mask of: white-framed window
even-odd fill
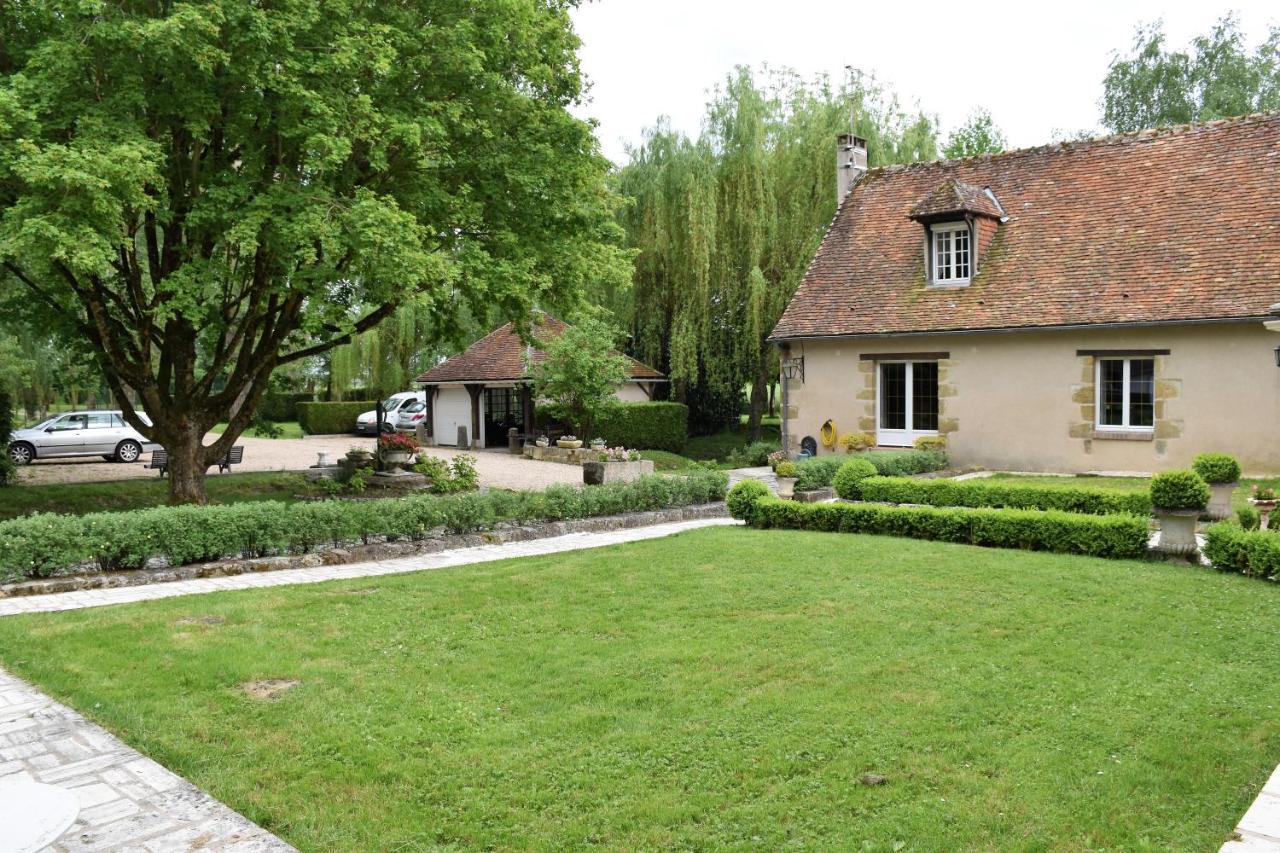
[[[1148,357],[1128,358],[1098,358],[1096,368],[1097,405],[1096,424],[1099,429],[1149,432],[1154,429],[1155,378],[1154,358]]]
[[[880,361],[877,366],[877,443],[886,446],[911,446],[918,437],[938,434],[939,407],[938,386],[938,363],[934,361]]]
[[[970,281],[971,261],[971,232],[967,222],[937,224],[930,226],[930,241],[932,277],[932,284],[966,284]]]

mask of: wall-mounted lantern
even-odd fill
[[[804,356],[781,359],[781,371],[782,375],[785,379],[792,380],[799,379],[802,385],[804,382]]]

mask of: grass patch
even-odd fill
[[[697,460],[707,460],[724,461],[734,451],[742,448],[750,443],[749,435],[744,424],[738,428],[725,430],[708,436],[691,436],[686,444],[685,456]],[[780,446],[781,439],[779,422],[775,418],[765,420],[762,424],[762,433],[761,440]]]
[[[627,849],[801,846],[822,849],[1217,849],[1279,759],[1280,589],[1245,578],[1168,564],[1101,560],[859,536],[719,528],[646,543],[410,575],[210,595],[0,620],[0,661],[301,849],[560,848],[591,846]],[[268,700],[248,696],[245,685],[292,685]]]
[[[38,512],[52,512],[79,515],[94,512],[138,509],[166,505],[169,494],[168,480],[157,477],[150,479],[138,479],[91,483],[78,483],[35,485],[16,485],[0,489],[0,521]],[[292,502],[300,495],[320,494],[316,487],[299,474],[275,472],[256,472],[224,475],[211,474],[205,481],[210,502],[220,504],[268,500]]]
[[[690,469],[697,465],[697,461],[681,455],[661,450],[645,450],[640,452],[640,458],[654,462],[655,471],[678,471]]]
[[[282,434],[278,437],[282,439],[299,439],[306,436],[299,423],[295,421],[277,422],[276,426],[282,430]],[[222,434],[228,425],[224,422],[216,425],[209,431],[214,434]],[[243,432],[243,435],[253,437],[268,437],[260,435],[256,429],[251,427]]]

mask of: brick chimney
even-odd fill
[[[836,157],[837,185],[837,203],[841,202],[856,183],[868,169],[867,140],[849,133],[839,135],[838,139]]]

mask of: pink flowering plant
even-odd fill
[[[378,441],[378,448],[381,453],[392,452],[417,453],[420,449],[420,445],[413,435],[399,433],[386,433],[379,436]]]
[[[1269,502],[1277,499],[1276,491],[1274,487],[1266,486],[1261,487],[1255,483],[1251,488],[1251,499],[1255,501]]]

